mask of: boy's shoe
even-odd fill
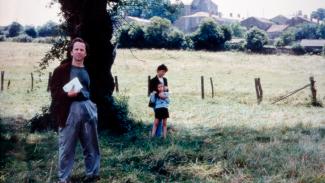
[[[100,176],[98,175],[94,175],[90,176],[86,176],[83,180],[84,183],[90,183],[95,182],[99,180],[100,180]]]

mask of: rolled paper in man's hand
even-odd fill
[[[65,85],[63,86],[63,90],[66,92],[68,92],[72,90],[74,90],[76,92],[81,92],[79,91],[83,88],[82,85],[77,77],[76,77],[73,79]]]

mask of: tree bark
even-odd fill
[[[71,38],[80,37],[84,39],[88,44],[87,56],[85,60],[85,67],[87,68],[91,82],[90,90],[91,94],[91,99],[97,104],[99,128],[106,128],[110,126],[110,114],[109,110],[112,110],[111,104],[112,100],[112,96],[114,89],[114,80],[111,72],[111,68],[115,58],[115,52],[114,47],[110,42],[113,32],[113,27],[111,17],[107,11],[107,0],[59,0],[59,1],[63,15],[67,23],[67,32]]]

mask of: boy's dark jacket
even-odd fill
[[[63,61],[61,65],[57,67],[54,71],[50,81],[50,87],[52,102],[51,101],[50,111],[57,123],[58,123],[59,127],[65,127],[67,118],[69,114],[71,104],[73,101],[77,101],[86,100],[80,92],[77,97],[72,98],[68,97],[67,93],[63,91],[63,86],[70,81],[71,61]]]
[[[149,93],[153,92],[154,91],[155,91],[157,86],[160,82],[157,76],[156,76],[150,80],[149,85]],[[166,78],[164,76],[163,78],[164,82],[164,86],[168,86],[168,83]]]
[[[156,76],[150,80],[149,85],[149,93],[151,93],[156,90],[158,85],[160,82],[158,78],[158,76]],[[154,108],[154,103],[150,102],[152,101],[150,99],[149,102],[148,106],[152,108]],[[168,86],[168,83],[166,78],[164,76],[163,78],[164,82],[164,86]],[[157,93],[156,95],[158,95]]]

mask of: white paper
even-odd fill
[[[81,92],[79,91],[83,88],[82,85],[77,77],[76,77],[73,79],[65,85],[64,84],[63,90],[66,92],[70,92],[68,91],[74,90],[76,92]]]

